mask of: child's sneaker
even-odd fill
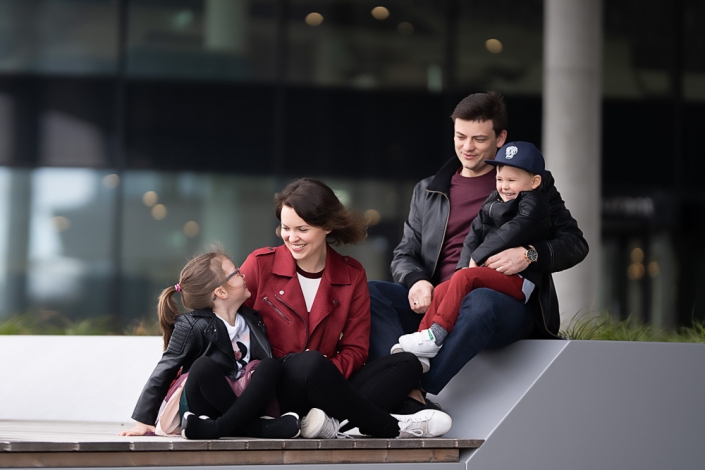
[[[286,439],[295,438],[300,435],[300,422],[298,414],[291,412],[284,414],[277,418],[262,416],[259,421],[260,434],[258,437],[273,439]]]
[[[181,436],[185,439],[216,439],[220,438],[217,422],[204,415],[198,416],[191,412],[187,412],[183,415]]]
[[[451,417],[447,414],[438,410],[427,409],[418,412],[412,415],[391,415],[399,421],[399,438],[425,438],[438,437],[446,433],[451,429],[452,423]]]
[[[414,354],[419,357],[423,357],[432,358],[436,356],[442,346],[436,345],[435,340],[436,339],[433,333],[429,328],[421,331],[410,334],[404,335],[399,338],[399,343],[403,350]]]

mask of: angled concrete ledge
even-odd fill
[[[544,341],[531,340],[519,342],[507,348],[484,352],[468,364],[437,398],[453,418],[453,428],[447,437],[470,434],[486,441],[478,450],[462,452],[461,461],[465,461],[468,469],[546,469],[559,468],[586,469],[609,468],[629,469],[700,468],[703,460],[701,448],[705,434],[705,344],[616,342],[598,341]]]

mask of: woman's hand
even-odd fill
[[[155,426],[144,424],[145,423],[136,422],[135,426],[129,430],[120,432],[118,436],[143,436],[149,433],[155,433]]]

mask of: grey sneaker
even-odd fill
[[[346,424],[347,420],[340,422],[336,419],[328,416],[325,412],[317,408],[312,408],[306,416],[301,421],[301,437],[309,439],[324,439],[347,438],[352,437],[340,432],[340,428]]]
[[[449,431],[452,424],[452,420],[450,416],[442,411],[430,409],[426,409],[418,412],[412,415],[391,415],[399,421],[399,438],[416,438],[437,437],[442,435]]]

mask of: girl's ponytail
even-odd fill
[[[176,286],[171,286],[165,289],[164,289],[159,298],[158,305],[158,314],[160,326],[163,335],[164,345],[164,350],[166,350],[174,329],[174,324],[176,317],[180,314],[173,295],[177,292]]]

